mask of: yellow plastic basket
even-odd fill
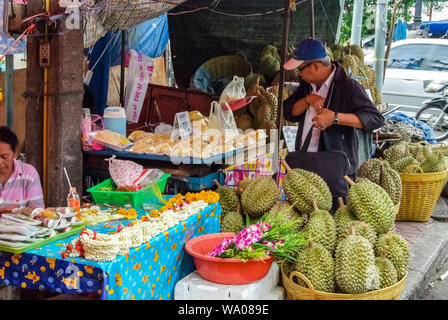
[[[285,271],[286,264],[284,261],[281,266],[282,279],[283,285],[286,290],[288,300],[399,300],[400,294],[405,285],[407,274],[397,283],[395,285],[382,289],[372,291],[360,294],[329,293],[315,290],[314,289],[310,281],[301,273],[293,270],[288,277]],[[304,287],[298,284],[294,280],[295,277],[301,278],[306,283],[308,287]]]
[[[447,174],[447,170],[441,172],[431,173],[424,173],[420,166],[416,165],[411,165],[405,168],[404,173],[399,173],[402,181],[402,195],[400,209],[396,217],[396,220],[414,221],[420,221],[424,222],[429,220],[443,188]],[[421,173],[408,173],[412,168],[417,168]]]

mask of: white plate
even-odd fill
[[[40,225],[42,222],[43,221],[36,220],[29,217],[25,215],[21,214],[4,214],[3,213],[2,218],[7,219],[11,221],[15,221],[16,222],[34,226]]]
[[[18,234],[10,233],[0,233],[0,240],[20,241],[26,241],[30,239],[30,237],[28,236]]]
[[[11,242],[3,240],[0,240],[0,245],[3,245],[11,247],[22,247],[30,245],[28,244],[30,243],[16,242],[18,241]]]
[[[97,138],[96,137],[97,132],[92,132],[88,134],[93,140],[101,144],[106,147],[116,151],[123,151],[133,145],[133,143],[130,143],[123,146],[119,146],[109,143]]]

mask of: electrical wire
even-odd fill
[[[29,33],[35,26],[36,25],[32,24],[26,29],[25,30],[12,44],[0,57],[0,61],[3,60],[6,55],[19,43],[20,39]]]
[[[107,50],[112,41],[113,40],[114,40],[116,36],[120,34],[120,32],[119,34],[118,32],[114,34],[111,38],[102,52],[92,68],[89,70],[93,71],[96,66],[103,56]]]

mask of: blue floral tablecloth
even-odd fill
[[[61,293],[79,293],[94,292],[99,294],[101,299],[124,300],[168,300],[173,299],[174,289],[176,283],[195,269],[192,257],[185,252],[184,245],[189,239],[205,234],[220,232],[220,226],[221,208],[219,203],[214,203],[195,215],[151,239],[137,248],[131,248],[127,256],[118,255],[115,260],[101,263],[80,258],[70,258],[62,259],[61,253],[66,250],[64,246],[79,235],[75,235],[20,254],[16,254],[0,251],[0,285],[8,285],[31,289],[49,290]],[[99,223],[101,224],[87,227],[101,233],[110,233],[115,231],[119,224],[128,225],[132,220]],[[141,208],[137,208],[139,217],[146,214]]]

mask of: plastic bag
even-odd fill
[[[241,99],[245,97],[246,95],[246,91],[244,85],[244,78],[242,77],[234,76],[232,81],[226,86],[222,92],[221,97],[220,95],[219,103],[222,104],[225,102],[229,102]]]
[[[132,161],[126,160],[122,160],[116,159],[115,155],[110,158],[106,159],[106,161],[109,161],[109,172],[112,179],[117,187],[117,191],[127,191],[133,184],[141,175],[144,167]]]
[[[153,60],[149,57],[142,53],[138,53],[132,49],[130,51],[130,59],[126,84],[125,97],[125,102],[126,116],[127,120],[134,123],[138,122],[146,93],[148,84],[151,80],[154,66]]]
[[[236,132],[237,128],[233,113],[228,103],[226,102],[222,105],[215,101],[211,102],[211,109],[210,109],[208,125],[207,129],[215,129],[220,131],[224,134],[230,130]]]
[[[94,114],[83,118],[81,123],[82,135],[82,148],[84,151],[99,150],[103,150],[104,146],[93,139],[90,135],[91,132],[97,131],[104,130],[104,124],[103,119],[101,116]]]

